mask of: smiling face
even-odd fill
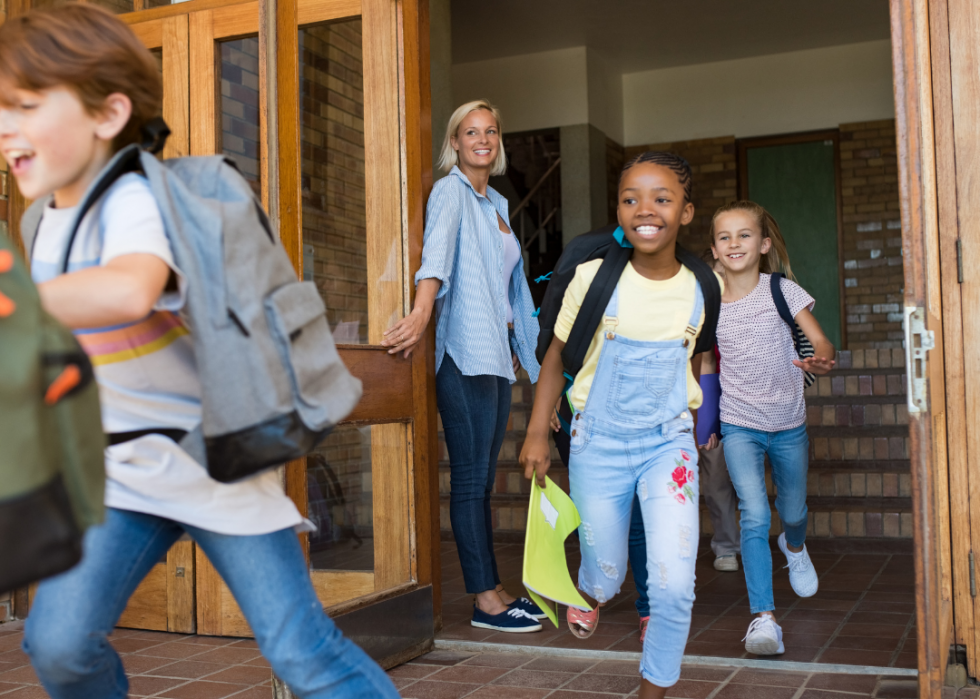
[[[770,238],[763,236],[760,224],[755,216],[745,210],[733,210],[717,215],[713,225],[713,239],[712,250],[715,257],[727,271],[735,273],[753,269],[758,270],[761,262],[762,256],[769,252],[772,242]]]
[[[500,144],[499,128],[497,122],[492,113],[485,109],[478,109],[468,113],[461,123],[456,135],[451,138],[452,147],[458,152],[461,169],[487,169],[491,168],[496,159]]]
[[[111,155],[112,140],[129,120],[129,99],[121,95],[113,95],[108,98],[105,114],[93,114],[86,110],[78,96],[66,86],[35,92],[17,88],[5,96],[10,105],[0,107],[0,151],[17,181],[18,187],[26,198],[34,199],[54,193],[56,207],[67,207],[77,204],[85,190]]]
[[[620,184],[617,216],[619,224],[624,230],[626,237],[638,252],[651,255],[670,249],[672,254],[680,226],[690,223],[694,214],[694,206],[685,199],[684,188],[676,174],[668,167],[651,163],[638,163],[623,173]]]

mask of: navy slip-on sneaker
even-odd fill
[[[547,616],[539,606],[527,598],[522,597],[516,599],[508,605],[509,609],[517,608],[522,610],[532,617],[538,620],[543,620],[547,618]]]
[[[493,615],[484,612],[474,605],[474,610],[471,625],[475,627],[513,633],[523,633],[539,631],[543,628],[539,622],[520,608],[512,608],[505,612]]]

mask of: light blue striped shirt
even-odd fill
[[[511,358],[512,348],[533,382],[537,381],[540,368],[535,356],[539,327],[524,271],[523,258],[513,270],[508,289],[504,289],[503,274],[504,255],[497,214],[508,222],[508,201],[489,186],[486,197],[479,195],[457,166],[448,175],[437,182],[428,200],[421,267],[415,276],[415,283],[427,278],[439,279],[442,283],[436,299],[436,372],[447,351],[464,376],[495,375],[515,381]],[[505,293],[509,295],[514,317],[515,342],[510,348]]]

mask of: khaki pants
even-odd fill
[[[722,443],[715,449],[700,449],[700,489],[706,501],[714,532],[711,543],[715,557],[740,553],[740,536],[737,515],[738,498],[729,475],[724,453],[724,447]]]

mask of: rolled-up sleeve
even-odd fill
[[[445,297],[450,288],[462,214],[462,198],[464,185],[456,176],[447,176],[436,184],[428,200],[421,265],[415,276],[416,285],[423,279],[432,278],[440,280],[441,286],[436,298]]]

